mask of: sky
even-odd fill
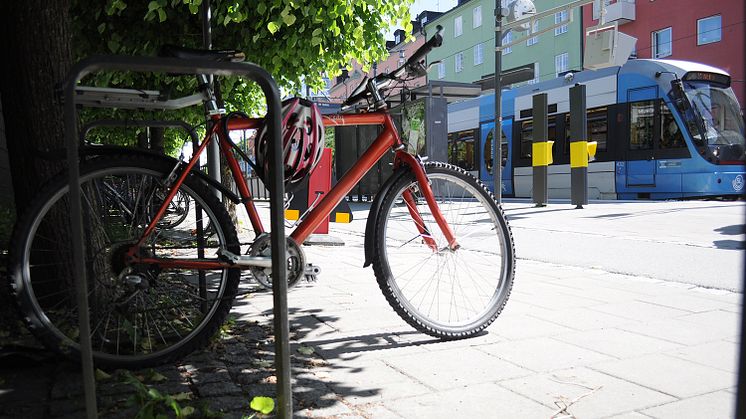
[[[445,12],[456,6],[458,0],[415,0],[410,8],[411,20],[414,20],[418,14],[425,10],[440,12]],[[396,28],[386,33],[386,39],[391,40],[394,38],[393,34]]]
[[[415,0],[410,10],[413,19],[415,17],[424,10],[436,11],[443,12],[447,11],[456,6],[458,0]]]

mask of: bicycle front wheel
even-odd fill
[[[94,360],[98,366],[135,369],[173,361],[206,344],[222,323],[230,308],[237,289],[240,272],[235,269],[212,270],[132,264],[126,260],[126,253],[139,239],[168,192],[163,185],[174,165],[167,161],[138,155],[100,158],[81,166],[80,179],[81,202],[84,221],[84,268],[87,276],[91,337]],[[77,358],[79,336],[76,285],[71,266],[69,215],[69,189],[66,177],[61,177],[42,192],[16,226],[10,257],[10,282],[19,307],[31,330],[46,346]],[[166,257],[193,260],[216,259],[218,249],[223,248],[238,254],[239,246],[235,228],[224,208],[197,178],[189,176],[176,195],[178,207],[187,214],[179,213],[177,222],[173,222],[169,209],[139,251],[141,256],[151,258]],[[203,232],[207,224],[212,225],[210,232]]]
[[[423,196],[413,174],[409,172],[403,175],[385,195],[376,223],[373,267],[379,286],[390,304],[405,321],[421,332],[444,339],[459,339],[474,336],[494,321],[508,300],[514,277],[514,248],[511,233],[502,211],[483,184],[458,167],[441,163],[426,163],[425,167],[438,207],[454,233],[459,246],[456,250],[451,250]],[[424,223],[418,227],[410,213],[416,208]],[[422,239],[427,235],[438,245],[435,250]],[[411,192],[413,207],[403,197]]]

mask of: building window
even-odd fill
[[[592,9],[593,16],[593,20],[599,20],[601,16],[601,1],[603,1],[605,7],[607,7],[611,4],[611,0],[594,0],[593,3]]]
[[[537,61],[535,64],[534,62],[534,79],[528,81],[527,83],[530,84],[535,84],[539,82],[540,81],[540,77],[539,64]]]
[[[455,72],[458,73],[462,71],[463,69],[463,52],[460,52],[455,55]]]
[[[438,79],[442,79],[445,78],[446,72],[445,63],[441,61],[438,65]]]
[[[462,35],[463,31],[462,22],[462,16],[459,16],[454,19],[454,38]]]
[[[510,44],[512,41],[512,35],[513,31],[505,33],[502,40],[502,45]],[[506,55],[512,52],[512,47],[508,46],[510,47],[504,47],[502,50],[502,55]]]
[[[713,16],[697,20],[697,45],[702,45],[721,41],[722,31],[722,20],[720,15]]]
[[[652,54],[653,58],[661,58],[666,57],[672,55],[672,28],[670,27],[658,31],[652,32]]]
[[[564,21],[568,21],[568,15],[567,11],[560,11],[562,12],[555,13],[554,20],[555,20],[555,24],[558,24]],[[556,37],[557,36],[566,33],[568,30],[568,26],[569,25],[565,24],[561,26],[554,29],[554,33]]]
[[[539,39],[538,36],[530,37],[527,41],[527,46],[531,46],[537,44]],[[531,30],[531,33],[537,33],[539,30],[539,20],[537,20],[533,22]]]
[[[478,65],[483,63],[483,50],[484,44],[480,43],[474,46],[474,65]]]
[[[482,10],[481,5],[476,7],[473,10],[473,28],[481,27],[482,23]]]
[[[555,68],[556,76],[559,77],[559,74],[568,71],[569,67],[569,54],[566,52],[555,56]]]

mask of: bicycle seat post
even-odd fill
[[[207,115],[213,115],[223,113],[223,111],[218,107],[216,96],[211,84],[210,78],[205,74],[197,74],[198,85],[198,89],[204,94],[205,98],[205,111]]]

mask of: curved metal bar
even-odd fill
[[[91,56],[73,65],[64,84],[64,119],[69,171],[73,264],[73,272],[77,279],[77,300],[79,309],[80,343],[87,416],[94,419],[97,415],[87,295],[87,280],[83,262],[83,231],[79,184],[77,113],[75,99],[75,89],[79,81],[87,74],[104,70],[119,71],[229,75],[245,76],[255,81],[263,91],[267,101],[269,133],[273,138],[279,138],[281,110],[280,94],[276,82],[266,70],[252,63],[218,62],[200,59],[188,60],[169,58],[114,56]],[[273,281],[274,313],[278,407],[278,417],[292,417],[292,395],[290,385],[289,330],[287,307],[287,282],[282,280]],[[274,141],[270,150],[270,160],[271,166],[269,187],[271,194],[271,216],[272,274],[274,278],[286,278],[285,253],[285,242],[282,199],[284,195],[281,154],[282,150],[280,141]]]
[[[199,142],[199,138],[193,126],[183,121],[177,120],[128,120],[106,119],[99,119],[91,122],[82,126],[80,131],[80,141],[83,142],[91,130],[100,127],[121,127],[125,128],[132,127],[151,127],[174,128],[181,128],[188,133],[193,142]]]

